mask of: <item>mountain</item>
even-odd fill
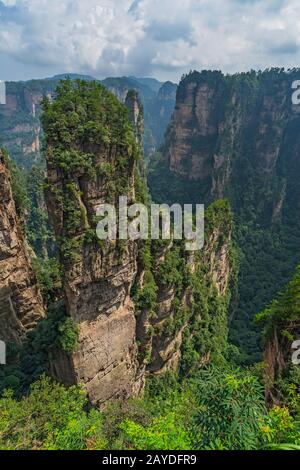
[[[175,104],[177,85],[171,82],[167,82],[163,84],[153,79],[141,79],[133,77],[124,77],[120,78],[108,78],[102,81],[102,82],[110,91],[116,95],[121,102],[125,102],[126,97],[129,90],[134,90],[139,94],[144,110],[144,120],[145,124],[144,141],[144,150],[146,157],[157,150],[163,142],[163,137],[171,118]]]
[[[129,203],[141,202],[149,209],[152,201],[144,180],[141,141],[143,122],[143,108],[137,90],[126,91],[125,106],[101,84],[93,81],[64,80],[57,91],[44,100],[41,121],[45,137],[46,179],[44,164],[34,165],[30,174],[19,169],[2,151],[0,157],[0,311],[0,361],[3,366],[3,338],[7,343],[7,362],[0,370],[0,447],[4,449],[126,449],[203,449],[251,450],[256,449],[296,449],[300,441],[299,416],[299,369],[291,364],[291,344],[299,333],[299,268],[286,288],[255,320],[265,324],[265,363],[250,368],[236,367],[242,361],[238,349],[228,342],[229,314],[242,298],[242,288],[274,277],[269,265],[257,270],[257,262],[267,254],[277,269],[283,244],[277,242],[291,226],[284,213],[291,211],[288,198],[297,197],[298,167],[290,165],[297,157],[297,108],[289,109],[287,100],[282,104],[288,85],[278,70],[255,75],[255,89],[260,98],[248,90],[248,74],[236,77],[232,91],[230,78],[215,73],[191,74],[184,78],[177,94],[177,104],[163,147],[150,158],[150,181],[156,200],[165,194],[169,201],[199,201],[200,196],[206,203],[204,248],[197,252],[186,251],[184,240],[100,240],[96,235],[96,227],[101,221],[96,207],[109,201],[118,209],[120,195],[128,197]],[[283,133],[290,145],[285,170],[293,169],[295,175],[286,174],[286,192],[279,197],[282,203],[264,207],[266,203],[274,201],[274,193],[264,192],[281,176],[282,166],[274,162],[281,152],[271,153],[282,137],[279,124],[286,125]],[[253,200],[261,203],[256,212],[251,208],[248,187],[237,186],[236,178],[243,182],[240,171],[244,169],[243,155],[251,162],[246,168]],[[236,251],[238,243],[243,277],[239,274],[240,300],[236,295],[238,269]],[[296,224],[286,248],[292,249],[299,232]],[[46,226],[47,218],[43,190],[56,242]],[[166,84],[162,93],[165,98],[174,92],[172,85]],[[24,231],[29,224],[28,239],[37,254],[28,246]],[[216,200],[219,194],[227,197],[234,207],[234,215],[227,199]],[[236,111],[226,102],[238,104]],[[250,246],[243,244],[245,232]],[[248,204],[242,205],[245,190]],[[278,95],[274,101],[274,82]],[[249,352],[255,343],[246,344]]]
[[[129,78],[143,85],[145,85],[150,88],[153,92],[157,94],[160,89],[164,83],[165,82],[161,82],[156,79],[147,77],[145,78],[130,76]]]
[[[8,82],[6,87],[7,91],[7,105],[0,105],[0,139],[2,144],[9,151],[11,158],[28,171],[33,164],[39,161],[42,144],[42,132],[40,123],[41,103],[44,96],[53,97],[57,86],[61,79],[68,77],[73,80],[82,79],[89,81],[96,80],[92,77],[78,74],[63,74],[42,80],[32,80],[25,82]],[[169,82],[167,86],[172,88],[172,92],[165,95],[164,90],[164,85],[154,79],[140,79],[133,77],[112,77],[101,81],[124,104],[128,91],[133,90],[138,93],[144,108],[145,129],[144,142],[144,149],[147,156],[160,146],[175,105],[175,95],[176,85]]]
[[[245,362],[252,362],[260,359],[260,332],[252,323],[254,315],[264,307],[288,281],[300,259],[300,153],[300,107],[292,103],[292,83],[299,75],[299,70],[270,69],[264,72],[252,72],[226,76],[219,72],[192,72],[184,77],[178,87],[175,110],[160,154],[153,158],[149,176],[149,186],[155,200],[166,202],[193,203],[209,203],[219,198],[228,198],[235,214],[235,240],[239,249],[240,267],[238,283],[238,296],[231,306],[231,339],[243,352]]]
[[[26,243],[24,232],[13,196],[11,177],[8,166],[9,160],[0,149],[0,192],[1,196],[0,203],[0,260],[1,264],[0,277],[0,339],[7,341],[14,341],[18,343],[24,339],[27,332],[35,327],[38,321],[44,317],[45,313],[44,305],[39,287],[31,265],[28,246]]]
[[[59,82],[61,80],[65,80],[63,79],[69,78],[73,80],[77,80],[77,79],[81,80],[90,81],[99,81],[96,78],[89,75],[80,74],[74,73],[66,73],[64,74],[58,74],[51,77],[46,78],[45,80],[55,81]]]
[[[66,312],[78,331],[78,342],[76,348],[68,353],[58,350],[51,360],[52,375],[67,385],[80,382],[85,388],[92,403],[99,405],[114,398],[136,395],[143,389],[146,374],[181,370],[183,374],[209,362],[211,357],[221,355],[226,346],[228,306],[234,273],[231,242],[232,229],[230,207],[221,201],[207,210],[206,249],[198,253],[185,252],[182,242],[171,241],[141,242],[129,240],[98,240],[96,236],[97,217],[96,210],[101,203],[110,201],[118,207],[119,196],[127,195],[129,202],[147,202],[148,196],[138,171],[140,152],[136,137],[128,124],[126,108],[100,84],[81,82],[75,84],[65,82],[54,102],[46,104],[43,119],[46,141],[47,181],[47,206],[55,233],[59,250]],[[107,125],[103,134],[103,121]]]

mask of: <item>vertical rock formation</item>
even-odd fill
[[[180,178],[183,186],[182,193],[186,190],[185,197],[190,200],[195,199],[196,195],[204,202],[210,202],[215,199],[230,196],[235,206],[249,191],[249,187],[244,186],[253,179],[253,172],[257,172],[264,186],[254,198],[258,201],[266,187],[271,185],[272,179],[277,178],[277,198],[270,197],[264,204],[273,204],[269,209],[269,216],[276,215],[283,204],[285,163],[292,157],[295,162],[296,156],[291,156],[289,151],[285,148],[287,138],[292,141],[292,134],[298,125],[300,116],[298,107],[292,104],[292,84],[297,75],[297,71],[285,72],[277,69],[260,73],[252,72],[225,77],[221,72],[204,71],[200,73],[194,72],[184,77],[178,88],[175,111],[167,134],[161,163],[165,162],[174,182],[176,177]],[[242,173],[242,166],[248,165],[250,173]],[[243,175],[244,187],[236,187]],[[155,181],[152,187],[155,191]]]
[[[126,109],[108,92],[101,85],[80,83],[73,85],[67,81],[63,86],[49,113],[45,113],[44,124],[47,141],[48,192],[47,199],[49,212],[60,248],[62,262],[65,268],[64,285],[67,312],[79,327],[78,348],[67,358],[59,358],[51,366],[57,377],[65,383],[80,383],[85,385],[91,403],[99,405],[112,398],[124,397],[136,394],[142,385],[142,381],[137,375],[137,352],[135,332],[136,326],[133,303],[130,297],[130,291],[136,273],[137,244],[131,241],[98,240],[96,234],[97,217],[96,212],[98,205],[105,203],[118,204],[118,195],[128,196],[129,202],[134,200],[135,192],[134,170],[137,147],[136,139],[126,117]]]
[[[134,90],[129,90],[126,97],[125,101],[125,105],[128,110],[129,115],[129,119],[133,126],[134,127],[138,143],[142,146],[143,142],[144,126],[144,120],[143,107],[139,98],[138,93]]]
[[[230,249],[232,220],[229,208],[224,202],[208,211],[207,249],[197,255],[184,252],[182,244],[171,242],[137,242],[129,240],[100,240],[96,238],[97,207],[104,202],[118,206],[119,195],[128,196],[128,203],[144,200],[136,164],[140,151],[134,132],[128,121],[126,108],[100,85],[66,81],[60,87],[55,103],[46,105],[43,120],[47,146],[47,167],[48,179],[47,200],[48,208],[59,246],[64,273],[63,280],[67,312],[79,328],[78,347],[68,356],[58,356],[52,363],[52,373],[66,384],[83,383],[92,404],[101,405],[108,400],[137,394],[143,388],[145,373],[161,373],[171,369],[178,370],[184,360],[184,373],[207,362],[211,353],[219,353],[227,334],[227,310],[232,272]]]
[[[12,192],[10,175],[3,154],[0,150],[0,340],[13,340],[19,342],[27,331],[33,328],[39,319],[44,316],[44,307],[40,292],[34,275],[30,265],[30,261],[26,249],[26,243],[22,229],[17,214]]]
[[[236,273],[233,265],[231,240],[232,232],[232,216],[229,206],[224,202],[217,202],[206,211],[206,231],[204,249],[198,252],[187,252],[181,243],[173,241],[156,244],[154,241],[146,257],[151,257],[151,268],[140,270],[137,279],[137,289],[134,296],[136,304],[137,328],[137,337],[139,344],[139,357],[140,365],[147,374],[160,374],[170,370],[176,371],[180,369],[185,374],[192,369],[196,369],[209,362],[212,355],[223,353],[227,336],[227,315],[231,291]]]

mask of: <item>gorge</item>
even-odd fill
[[[194,446],[236,448],[256,448],[269,440],[267,432],[274,413],[289,413],[292,421],[298,395],[298,374],[290,363],[290,345],[299,333],[298,294],[299,290],[300,196],[300,109],[292,103],[292,84],[300,71],[272,70],[226,75],[216,71],[189,72],[178,85],[132,78],[107,79],[100,83],[88,77],[73,77],[11,86],[7,109],[0,108],[0,129],[15,165],[3,150],[0,156],[0,338],[8,344],[8,365],[0,370],[0,393],[10,388],[18,399],[30,401],[34,393],[51,397],[52,392],[67,400],[80,385],[88,402],[83,406],[104,412],[119,407],[118,412],[110,411],[109,418],[115,427],[105,437],[117,447],[120,429],[128,434],[122,445],[130,447],[144,431],[160,426],[157,436],[166,431],[165,418],[182,431],[182,445],[191,447],[190,428]],[[184,240],[161,240],[99,239],[96,234],[98,205],[109,203],[119,210],[119,196],[126,196],[129,203],[205,204],[205,225],[204,248],[196,251],[186,251]],[[150,397],[154,417],[168,409],[167,414],[151,420],[145,411],[141,411],[143,396]],[[96,444],[85,437],[85,446],[105,446],[104,440]],[[50,436],[57,446],[61,435],[50,432]],[[91,415],[102,429],[102,415]],[[46,376],[56,380],[53,390]],[[191,406],[191,421],[184,410]],[[133,422],[127,422],[127,411]],[[41,445],[33,440],[28,445]]]

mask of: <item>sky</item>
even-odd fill
[[[161,80],[179,81],[181,76],[190,70],[215,69],[230,73],[252,69],[264,69],[272,66],[289,67],[300,66],[300,0],[0,0],[0,80],[21,80],[51,76],[55,74],[75,72],[92,75],[98,78],[128,75],[156,77]]]

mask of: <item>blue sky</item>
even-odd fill
[[[0,0],[0,80],[13,80],[43,77],[65,72],[77,72],[100,77],[125,75],[154,76],[162,80],[179,80],[181,75],[192,69],[220,69],[227,73],[252,69],[263,69],[271,66],[300,67],[300,0],[12,0]]]

